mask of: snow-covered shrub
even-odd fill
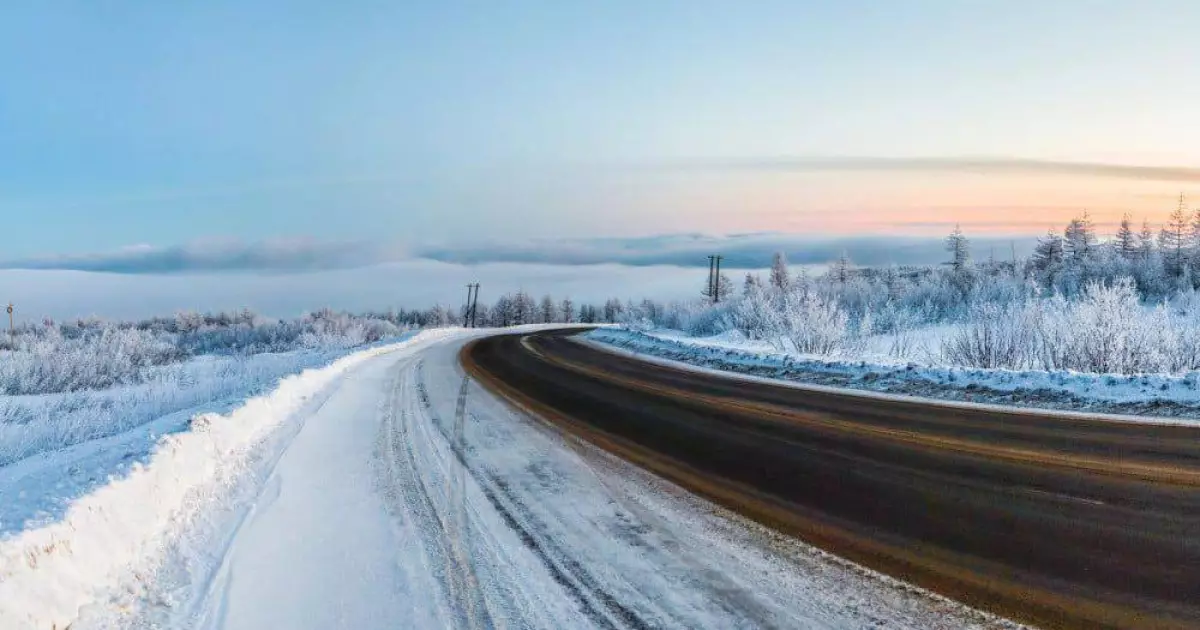
[[[359,316],[325,310],[293,320],[273,320],[249,312],[205,314],[180,313],[170,318],[157,318],[136,322],[108,322],[96,319],[78,320],[57,325],[52,322],[18,327],[12,336],[4,335],[5,346],[0,349],[0,395],[24,395],[104,389],[119,385],[139,384],[155,376],[154,368],[174,364],[196,356],[209,355],[243,356],[322,348],[351,348],[399,335],[411,325],[396,316]],[[401,316],[411,319],[412,313]]]
[[[769,341],[780,334],[784,327],[783,314],[774,293],[760,285],[754,285],[742,298],[738,299],[730,310],[731,320],[734,327],[749,339]]]
[[[944,342],[942,352],[945,361],[956,365],[986,368],[1010,368],[1015,369],[1029,366],[1034,350],[1035,333],[1029,326],[1031,312],[1025,305],[1019,304],[1002,305],[983,301],[971,307],[965,322],[954,335]]]
[[[0,391],[7,395],[17,395],[104,388],[136,381],[139,373],[145,369],[174,362],[183,358],[184,354],[168,339],[131,328],[103,327],[89,334],[67,338],[53,328],[17,338],[12,350],[0,354]]]
[[[966,321],[942,346],[942,359],[950,364],[973,367],[1018,369],[1072,370],[1081,372],[1130,374],[1156,372],[1177,373],[1200,368],[1200,325],[1194,312],[1174,311],[1166,305],[1148,306],[1141,304],[1133,279],[1121,279],[1109,284],[1093,281],[1084,287],[1077,299],[1069,300],[1061,294],[1002,306],[986,302],[974,305]]]
[[[767,339],[781,348],[804,354],[831,354],[844,349],[850,339],[849,315],[838,303],[815,292],[810,292],[806,295],[791,295],[784,297],[783,328],[774,340]],[[787,344],[782,344],[775,340],[784,340]]]

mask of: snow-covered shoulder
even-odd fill
[[[740,339],[727,333],[711,338],[690,337],[676,331],[641,331],[624,328],[601,328],[582,335],[582,339],[601,348],[630,353],[644,359],[661,361],[688,368],[718,371],[732,376],[765,379],[799,386],[842,389],[876,395],[915,397],[941,401],[1109,414],[1116,420],[1179,424],[1200,424],[1200,382],[1200,374],[1170,375],[1133,375],[1091,374],[1068,371],[1012,370],[933,366],[910,362],[883,362],[790,355],[774,351],[767,344]]]
[[[348,371],[372,357],[406,351],[461,332],[449,329],[422,331],[399,342],[359,351],[326,365],[283,378],[274,389],[231,407],[227,413],[205,413],[189,417],[175,415],[137,427],[133,433],[113,436],[0,469],[0,481],[5,503],[18,501],[27,492],[41,492],[45,488],[22,488],[20,484],[40,479],[38,472],[54,467],[71,468],[72,458],[86,460],[89,455],[108,457],[125,453],[127,446],[160,435],[145,458],[138,457],[121,471],[67,504],[60,518],[37,526],[0,535],[0,628],[66,628],[93,607],[137,595],[179,531],[188,527],[215,503],[227,497],[247,471],[271,462],[273,453],[285,448],[288,431],[282,429],[307,406],[318,405],[325,390]],[[181,430],[169,432],[178,423]]]

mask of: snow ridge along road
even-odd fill
[[[363,358],[282,423],[270,457],[263,458],[250,491],[222,509],[208,509],[199,532],[181,531],[140,595],[82,616],[71,629],[110,627],[237,629],[405,627],[506,628],[796,627],[985,628],[1011,624],[853,565],[733,515],[508,406],[465,375],[457,357],[471,334],[459,332],[406,349]]]
[[[463,355],[469,371],[506,396],[569,431],[755,519],[864,564],[996,612],[1050,627],[1195,628],[1200,622],[1200,444],[1200,427],[1105,421],[1080,415],[1068,416],[785,386],[644,362],[578,342],[563,332],[496,336],[473,343]]]

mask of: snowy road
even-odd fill
[[[1195,628],[1200,620],[1200,554],[1197,549],[1200,500],[1200,432],[1195,427],[1122,421],[1114,418],[955,404],[750,379],[643,360],[577,341],[574,335],[551,331],[493,337],[473,343],[463,357],[469,371],[502,395],[538,411],[560,427],[747,516],[844,556],[994,612],[1050,627]]]
[[[382,354],[350,370],[294,421],[298,429],[263,482],[228,545],[213,553],[215,569],[203,583],[190,585],[199,595],[192,606],[176,606],[170,614],[140,615],[134,624],[218,629],[411,627],[418,628],[644,628],[659,627],[950,628],[1003,626],[1003,622],[872,573],[762,529],[515,412],[466,378],[457,360],[465,335],[409,352]]]

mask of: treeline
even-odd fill
[[[1145,219],[1137,228],[1129,215],[1124,216],[1113,237],[1101,242],[1098,238],[1094,226],[1086,213],[1070,221],[1062,233],[1050,231],[1038,243],[1025,268],[1026,274],[1044,288],[1069,296],[1076,294],[1091,281],[1110,283],[1119,278],[1131,278],[1143,299],[1163,299],[1182,291],[1188,291],[1200,288],[1200,208],[1189,212],[1181,197],[1177,206],[1156,233]]]
[[[739,291],[714,304],[711,299],[631,304],[618,320],[638,326],[674,328],[699,336],[735,330],[748,338],[765,340],[784,352],[849,356],[861,354],[872,335],[891,335],[891,356],[957,365],[1019,369],[1063,369],[1121,373],[1186,371],[1200,368],[1200,212],[1191,212],[1181,203],[1156,233],[1145,221],[1137,230],[1127,215],[1113,236],[1101,239],[1087,213],[1072,219],[1062,230],[1047,232],[1027,259],[974,260],[969,239],[958,227],[947,238],[945,263],[933,266],[857,268],[845,255],[832,263],[826,272],[813,277],[803,270],[792,273],[783,254],[777,254],[768,274],[747,274]],[[953,333],[934,348],[915,348],[912,332],[934,324],[953,324]]]
[[[614,323],[622,321],[623,315],[632,307],[632,303],[622,303],[620,299],[612,298],[601,305],[585,303],[578,304],[569,297],[556,299],[548,294],[536,300],[530,293],[520,290],[514,293],[504,294],[492,304],[479,303],[473,316],[477,327],[503,327],[528,324],[551,323]],[[471,318],[465,307],[455,313],[443,307],[436,306],[428,324],[441,326],[460,325]]]

